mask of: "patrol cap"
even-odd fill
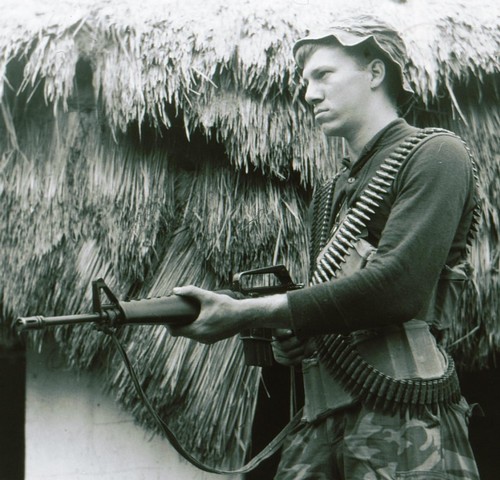
[[[396,66],[400,77],[400,84],[403,91],[407,94],[413,95],[414,92],[407,79],[405,66],[407,65],[408,59],[405,44],[395,28],[386,22],[372,16],[365,15],[346,18],[340,20],[325,30],[314,30],[307,36],[298,40],[293,47],[293,55],[298,66],[302,69],[304,65],[301,62],[300,56],[297,55],[301,47],[306,44],[323,43],[327,42],[330,38],[335,40],[341,45],[345,47],[351,47],[359,45],[365,42],[372,42],[378,50],[385,54],[386,58]]]

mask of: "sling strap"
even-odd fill
[[[281,447],[285,439],[295,428],[300,423],[302,416],[302,409],[296,413],[290,421],[274,438],[271,442],[254,457],[244,465],[235,469],[222,469],[207,465],[196,458],[181,444],[174,433],[160,416],[148,399],[139,381],[135,371],[123,347],[112,329],[107,329],[102,331],[110,336],[118,351],[124,363],[134,385],[136,392],[159,428],[163,433],[177,452],[187,461],[197,468],[206,472],[218,474],[242,474],[247,473],[254,469],[263,461],[271,456],[278,451]]]

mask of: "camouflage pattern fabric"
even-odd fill
[[[360,404],[336,413],[319,423],[301,423],[290,436],[283,448],[281,460],[275,480],[397,480],[401,479],[432,480],[479,480],[479,476],[468,438],[468,419],[471,409],[463,397],[460,402],[432,414],[429,410],[418,416],[402,415],[397,414],[393,416],[370,410]]]

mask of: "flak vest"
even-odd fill
[[[339,410],[359,402],[389,414],[420,411],[425,408],[436,409],[459,401],[461,394],[453,360],[437,342],[430,330],[431,326],[450,321],[446,317],[454,316],[457,304],[456,300],[469,277],[470,267],[465,262],[453,267],[445,266],[433,293],[426,315],[421,319],[413,319],[402,324],[353,332],[348,335],[335,334],[313,337],[309,346],[315,353],[302,361],[305,396],[303,420],[313,423]],[[366,267],[377,249],[361,237],[380,203],[388,192],[402,164],[420,144],[437,135],[458,136],[444,129],[425,128],[408,137],[386,158],[352,207],[341,211],[333,235],[329,231],[333,192],[338,175],[315,191],[311,235],[312,250],[320,251],[311,270],[311,285],[338,280]],[[472,223],[466,244],[471,244],[478,227],[480,212],[477,200]],[[469,149],[464,143],[472,164],[473,172],[477,183],[477,170]]]

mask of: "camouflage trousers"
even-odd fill
[[[301,423],[289,437],[283,448],[281,460],[275,480],[386,480],[405,479],[430,480],[434,479],[447,480],[479,480],[479,476],[468,438],[468,419],[471,409],[463,398],[460,403],[434,413],[427,411],[418,416],[396,414],[392,416],[370,410],[360,405],[356,405],[335,413],[318,423]]]

